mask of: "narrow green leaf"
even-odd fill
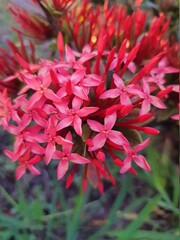
[[[98,236],[104,234],[104,233],[109,227],[109,226],[113,224],[113,223],[116,219],[116,213],[122,204],[126,196],[128,189],[128,185],[129,183],[126,179],[124,182],[123,180],[122,186],[119,192],[113,205],[112,206],[111,210],[108,217],[107,218],[106,224],[102,227],[94,234],[87,239],[90,240],[98,239]]]
[[[89,196],[90,191],[89,187],[85,194],[84,194],[81,189],[79,196],[78,194],[76,197],[75,205],[74,209],[74,213],[71,219],[69,218],[67,229],[67,235],[66,240],[76,240],[77,238],[77,230],[80,226],[81,225],[80,216],[82,210],[85,203]]]
[[[153,198],[154,199],[149,200],[149,201],[146,206],[142,209],[138,216],[138,218],[131,222],[128,226],[123,232],[120,239],[127,240],[131,239],[134,234],[137,230],[148,218],[150,214],[153,210],[156,205],[157,205],[161,198],[161,197],[162,196],[158,195]]]
[[[16,215],[16,219],[13,215],[12,217],[6,215],[2,213],[0,215],[0,226],[2,227],[13,228],[18,229],[27,228],[29,227],[26,223],[22,222]]]
[[[7,201],[9,203],[14,207],[17,208],[18,205],[7,191],[1,186],[0,187],[0,192]]]
[[[167,240],[165,239],[172,240],[179,240],[179,236],[176,236],[170,233],[158,232],[154,231],[150,231],[140,230],[133,234],[133,237],[132,235],[131,240]],[[118,240],[118,239],[122,239],[121,237],[123,234],[123,230],[119,230],[117,231],[110,231],[106,233],[107,236],[114,237]]]

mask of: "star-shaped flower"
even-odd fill
[[[96,107],[85,107],[81,108],[82,102],[82,100],[76,97],[75,96],[72,102],[72,109],[67,108],[69,107],[65,107],[61,106],[59,109],[64,116],[62,120],[59,124],[58,123],[57,129],[60,130],[71,125],[73,126],[75,131],[78,135],[82,136],[82,120],[81,118],[85,117],[95,112],[100,108]]]
[[[60,161],[57,168],[57,176],[59,181],[64,176],[68,169],[69,163],[70,162],[72,162],[78,164],[86,164],[90,162],[87,158],[83,157],[76,153],[72,153],[72,145],[67,146],[63,145],[65,146],[62,146],[62,151],[57,150],[54,155],[53,158],[58,158]],[[65,139],[68,141],[72,142],[72,134],[69,132],[68,132]]]
[[[140,151],[149,145],[150,141],[149,137],[148,139],[147,139],[141,143],[137,145],[132,149],[130,146],[131,145],[125,145],[123,146],[125,150],[126,155],[127,155],[123,163],[123,165],[120,171],[120,173],[124,173],[130,169],[131,167],[131,163],[133,159],[137,165],[141,168],[147,171],[150,171],[151,169],[148,163],[147,162],[145,157],[141,155],[138,155],[139,150]]]
[[[118,131],[112,129],[116,122],[117,116],[116,112],[112,113],[114,114],[108,115],[106,116],[104,120],[104,125],[103,125],[96,121],[92,120],[87,120],[87,122],[89,126],[93,131],[98,132],[99,132],[93,139],[92,141],[93,145],[92,147],[89,147],[89,151],[93,151],[102,148],[105,144],[106,140],[108,139],[114,143],[119,145],[128,144],[128,140],[124,137],[122,133]]]

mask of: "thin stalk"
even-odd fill
[[[0,187],[0,191],[1,193],[7,201],[8,202],[14,207],[17,208],[18,206],[18,205],[8,192],[1,186]]]

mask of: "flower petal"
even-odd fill
[[[133,84],[126,86],[126,92],[136,96],[136,95],[142,98],[143,98],[144,94],[141,90],[141,89],[136,86]]]
[[[16,170],[16,175],[15,173],[16,177],[16,180],[18,180],[25,174],[26,170],[26,169],[25,165],[20,165],[22,166],[18,166]]]
[[[95,112],[100,108],[97,107],[84,107],[77,112],[79,113],[77,113],[79,117],[84,117],[89,115]]]
[[[150,110],[150,105],[151,107],[150,102],[150,100],[148,99],[144,99],[146,100],[143,100],[140,112],[140,116],[141,115],[147,114]]]
[[[72,148],[72,144],[66,144],[62,145],[62,148],[63,152],[67,154],[71,152]],[[71,142],[72,142],[72,135],[70,131],[67,133],[67,134],[65,139]]]
[[[60,161],[57,168],[57,176],[58,180],[62,179],[63,177],[66,173],[68,169],[68,161],[62,160],[60,160]]]
[[[96,55],[92,53],[87,53],[83,55],[78,61],[78,62],[83,63],[91,59]]]
[[[37,168],[32,165],[28,165],[28,170],[34,175],[40,175],[41,174],[39,170],[35,169]]]
[[[78,97],[74,97],[72,101],[72,109],[76,112],[79,110],[82,104],[82,99]]]
[[[72,74],[70,79],[72,80],[70,81],[74,83],[72,84],[77,84],[84,78],[85,74],[85,70],[83,69],[79,69],[81,70],[78,70]]]
[[[70,159],[68,160],[74,163],[81,164],[91,163],[90,162],[87,158],[85,158],[76,153],[72,153],[72,155],[71,153],[68,159]]]
[[[108,136],[109,140],[118,145],[128,145],[128,141],[121,132],[116,131],[112,130],[110,130]]]
[[[73,121],[73,117],[71,116],[69,117],[67,117],[60,121],[57,126],[57,131],[58,131],[67,127],[70,126]]]
[[[101,77],[99,75],[93,74],[89,74],[88,76],[81,81],[82,85],[88,87],[94,86],[98,86],[99,85],[101,81]]]
[[[123,105],[131,105],[131,102],[129,96],[128,97],[127,93],[123,92],[122,93],[120,96],[120,103]]]
[[[88,147],[90,148],[87,150],[92,151],[99,149],[103,147],[106,141],[106,139],[107,139],[105,134],[103,133],[98,133],[93,139],[92,141],[93,145],[93,147]]]
[[[124,87],[124,83],[122,79],[123,78],[120,78],[117,74],[113,74],[113,77],[115,85],[120,89],[123,89]]]
[[[30,75],[25,74],[27,75],[21,73],[20,76],[22,79],[22,80],[26,82],[26,83],[29,87],[30,88],[34,90],[37,90],[39,88],[40,84],[40,83],[34,76],[29,74]]]
[[[80,118],[77,116],[75,116],[73,122],[74,129],[76,133],[80,136],[82,136],[82,127],[81,124],[82,126],[82,122],[81,118]]]
[[[72,63],[76,62],[75,61],[75,57],[73,52],[71,48],[70,48],[67,44],[65,48],[66,52],[66,56],[67,62]]]
[[[40,93],[39,91],[35,93],[30,97],[29,102],[29,109],[31,109],[35,103],[36,103],[41,99],[42,95],[42,93]]]
[[[148,146],[150,142],[150,138],[147,138],[146,140],[136,146],[134,147],[136,148],[134,148],[136,152],[138,152],[142,150]]]
[[[87,122],[89,126],[92,130],[96,132],[100,132],[104,130],[104,126],[98,122],[93,120],[87,120]]]
[[[56,136],[55,140],[58,144],[64,146],[62,145],[68,146],[72,146],[73,143],[70,141],[60,136]]]
[[[127,172],[131,167],[131,161],[132,161],[131,157],[127,156],[123,162],[123,165],[120,171],[121,174]]]
[[[106,128],[106,130],[108,130],[112,129],[116,121],[117,117],[117,115],[115,111],[113,114],[109,115],[106,116],[104,120],[104,125]]]
[[[48,165],[52,158],[56,150],[56,148],[54,142],[49,142],[46,147],[45,154],[46,165]]]
[[[44,91],[44,95],[46,98],[55,102],[61,102],[61,99],[50,89],[45,89]]]
[[[151,169],[148,163],[147,162],[145,157],[141,155],[137,155],[139,156],[134,156],[133,158],[137,165],[141,168],[147,171],[151,171]]]
[[[143,90],[146,95],[149,95],[150,93],[150,88],[148,83],[144,80],[142,83]]]
[[[115,98],[119,96],[120,94],[120,93],[119,89],[111,89],[106,91],[101,95],[100,96],[99,98],[101,99],[114,98]]]
[[[83,88],[78,86],[72,86],[72,91],[74,95],[84,100],[88,101],[90,99],[88,97],[83,90]]]
[[[155,96],[151,96],[150,99],[151,104],[158,108],[162,109],[166,109],[166,105],[157,97]]]
[[[42,156],[39,156],[37,155],[35,156],[28,161],[28,165],[33,165],[41,161],[42,160]]]

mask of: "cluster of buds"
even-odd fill
[[[45,0],[28,0],[27,3],[22,2],[18,5],[15,0],[9,6],[10,11],[25,33],[27,35],[39,39],[47,39],[57,35],[59,31],[63,32],[66,36],[66,40],[71,46],[77,50],[82,51],[82,49],[86,44],[90,45],[92,49],[97,49],[97,41],[101,41],[103,36],[103,42],[106,41],[106,49],[110,50],[115,44],[118,48],[126,38],[128,41],[127,45],[129,49],[133,48],[140,41],[140,46],[139,55],[136,60],[139,61],[145,58],[153,56],[163,51],[164,47],[168,45],[168,41],[163,37],[169,25],[169,22],[164,15],[153,19],[151,26],[148,32],[145,32],[146,22],[146,13],[139,9],[135,11],[130,15],[127,14],[127,9],[123,6],[116,4],[109,6],[108,1],[106,0],[103,7],[99,5],[94,5],[88,0],[82,0],[80,5],[77,1],[68,0],[64,1],[60,0],[53,0],[49,1]],[[31,6],[35,3],[35,7]]]
[[[0,85],[0,125],[7,131],[15,137],[13,150],[5,150],[5,154],[14,162],[18,163],[16,171],[16,179],[20,179],[28,170],[35,175],[39,175],[43,163],[47,165],[51,164],[56,168],[58,180],[66,177],[66,186],[69,187],[73,181],[75,174],[82,170],[82,185],[84,192],[89,181],[103,193],[103,179],[116,183],[109,166],[113,164],[120,168],[120,173],[130,172],[136,175],[136,165],[146,171],[150,171],[151,169],[145,157],[138,152],[142,150],[150,143],[150,138],[146,135],[156,135],[160,131],[148,125],[155,116],[157,109],[167,109],[164,101],[172,91],[177,92],[178,85],[173,84],[167,85],[165,75],[178,72],[176,66],[169,65],[168,42],[162,38],[168,26],[168,22],[164,17],[156,18],[147,34],[142,35],[145,22],[146,14],[139,9],[130,16],[127,16],[125,8],[118,5],[108,7],[108,1],[105,1],[104,7],[94,6],[87,0],[82,1],[82,6],[76,5],[72,8],[74,1],[48,0],[32,1],[42,12],[37,16],[44,15],[53,24],[63,27],[63,33],[58,33],[57,42],[57,48],[60,56],[59,60],[42,59],[38,62],[35,58],[33,45],[30,43],[31,52],[29,57],[20,34],[18,33],[21,44],[19,50],[14,44],[9,42],[13,56],[6,54],[6,60],[0,57],[0,64],[7,67],[2,74],[3,78]],[[10,10],[24,28],[35,37],[46,38],[45,29],[53,26],[45,24],[45,27],[33,18],[26,14],[17,7]],[[65,39],[70,41],[70,45],[65,45],[63,38],[64,33],[68,34]],[[17,95],[12,97],[11,89],[15,88]],[[143,142],[140,132],[146,138]],[[177,114],[172,118],[177,119]]]
[[[35,70],[38,67],[35,65],[36,59],[35,52],[35,48],[32,42],[28,40],[28,47],[24,42],[22,36],[19,31],[16,30],[16,31],[20,45],[18,48],[12,41],[8,40],[8,44],[9,50],[6,50],[2,48],[0,48],[0,91],[3,91],[4,88],[8,89],[8,91],[14,94],[18,92],[21,87],[21,83],[20,83],[18,78],[19,74],[19,71],[23,71],[23,70],[20,63],[18,62],[17,58],[17,54],[21,56],[24,60],[30,64],[31,64],[31,68]]]

